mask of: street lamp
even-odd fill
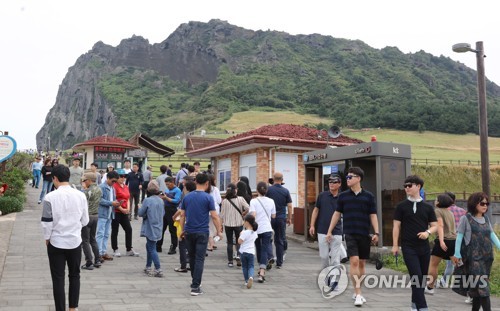
[[[480,149],[481,159],[482,185],[482,191],[487,194],[490,199],[490,173],[489,166],[488,131],[486,96],[484,60],[485,56],[484,54],[483,41],[477,41],[475,50],[471,48],[471,45],[467,43],[459,43],[452,46],[452,50],[457,53],[472,52],[476,53],[477,63],[477,87],[478,97],[479,119]],[[487,213],[490,220],[494,221],[491,216],[492,212],[490,207]]]

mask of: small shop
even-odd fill
[[[316,199],[319,193],[328,189],[328,177],[332,174],[340,174],[342,181],[342,191],[347,189],[346,177],[348,168],[356,166],[361,168],[366,173],[362,183],[362,187],[374,194],[376,200],[380,233],[379,245],[392,245],[392,239],[393,217],[396,204],[405,198],[405,192],[403,188],[404,179],[411,174],[411,146],[402,144],[373,141],[356,145],[318,151],[312,151],[304,154],[303,159],[305,166],[306,213],[305,217],[304,234],[306,238],[309,227],[310,216],[316,203]]]

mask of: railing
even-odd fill
[[[412,158],[412,164],[415,165],[448,165],[469,166],[480,166],[482,161],[478,160],[463,160],[441,159],[422,159]],[[500,161],[490,161],[490,166],[494,166],[496,165],[500,166]]]
[[[472,193],[475,193],[473,192],[468,192],[464,190],[462,191],[452,191],[455,195],[457,200],[467,200]],[[490,196],[490,201],[493,202],[500,202],[500,194],[494,193],[493,192]],[[435,198],[439,195],[444,193],[445,191],[441,192],[426,192],[426,198],[430,197]]]

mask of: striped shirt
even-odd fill
[[[343,233],[347,234],[368,236],[370,232],[370,227],[371,223],[370,216],[377,213],[375,199],[372,193],[363,189],[357,194],[356,194],[350,189],[339,194],[336,211],[337,211],[343,214]]]
[[[249,206],[243,197],[239,196],[231,200],[241,212],[241,214],[237,211],[235,207],[226,198],[222,202],[220,216],[224,226],[233,227],[238,227],[243,225],[243,219],[242,215],[249,211]]]

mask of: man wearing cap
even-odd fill
[[[96,240],[96,234],[98,218],[98,209],[102,193],[101,189],[96,184],[96,174],[91,172],[85,173],[82,179],[82,185],[83,191],[87,199],[88,206],[89,220],[88,224],[82,228],[81,234],[82,236],[82,246],[86,262],[81,268],[88,270],[93,270],[94,267],[99,268],[101,265],[98,246]]]
[[[329,191],[320,192],[316,201],[316,205],[313,210],[311,218],[309,233],[313,237],[316,231],[318,236],[319,253],[322,264],[322,270],[328,266],[335,266],[339,264],[341,259],[347,257],[345,249],[342,243],[342,224],[340,220],[332,231],[333,239],[329,242],[325,239],[328,232],[330,221],[337,207],[338,196],[341,185],[341,178],[337,175],[331,175],[328,179]]]
[[[73,161],[73,166],[69,168],[70,170],[70,178],[69,182],[71,185],[79,190],[81,189],[81,179],[83,176],[84,171],[82,167],[80,167],[80,159],[78,158],[74,158]]]

